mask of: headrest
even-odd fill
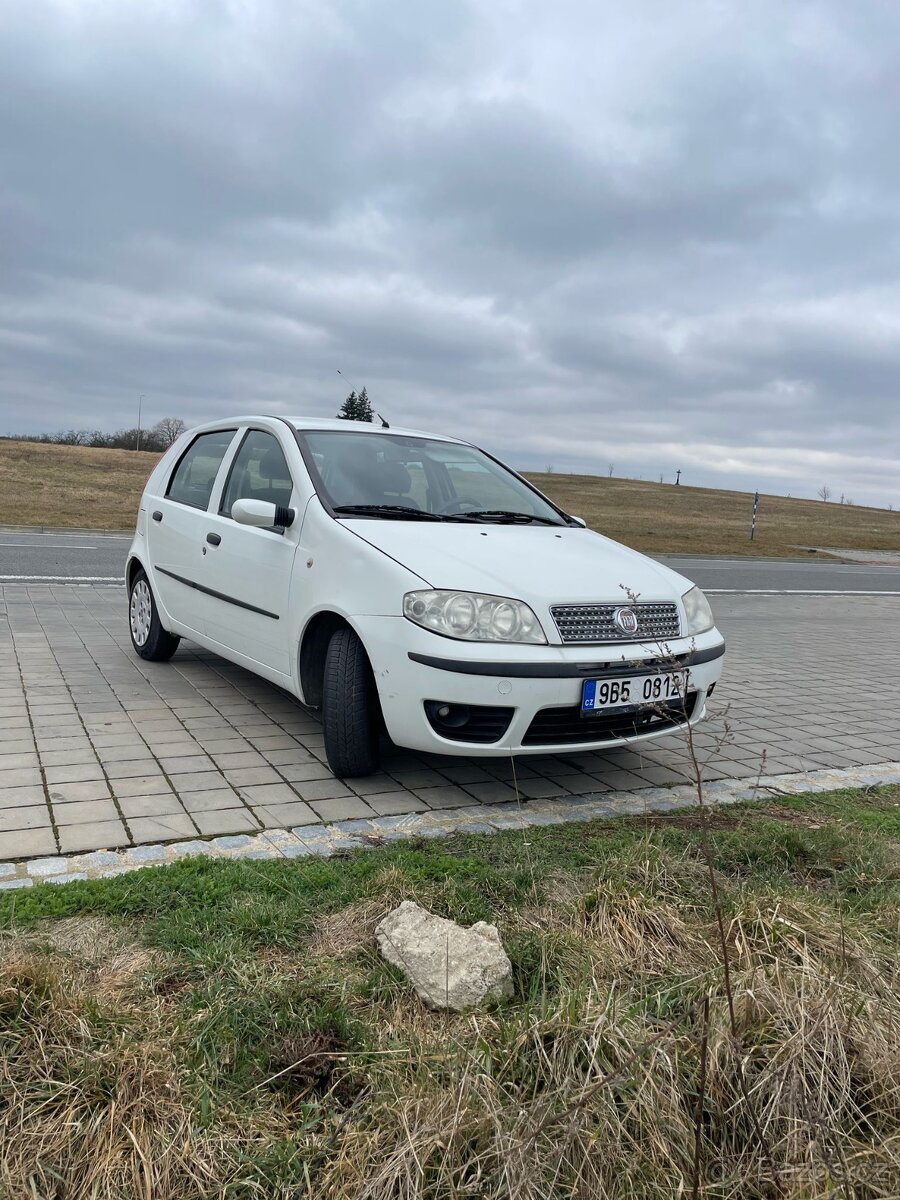
[[[398,462],[386,462],[379,465],[379,481],[383,490],[387,493],[405,494],[410,488],[412,481],[410,473],[404,465]]]
[[[268,445],[261,453],[258,459],[258,472],[264,479],[285,479],[289,478],[283,455],[278,447]]]

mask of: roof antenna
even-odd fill
[[[381,423],[381,427],[385,429],[391,428],[388,422],[381,414],[376,411],[375,415],[378,417]]]

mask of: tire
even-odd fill
[[[376,768],[379,760],[378,747],[381,721],[375,682],[365,649],[356,634],[350,628],[340,628],[332,635],[327,648],[323,683],[322,712],[325,748],[328,764],[336,777],[341,778],[370,775]]]
[[[145,572],[141,569],[135,574],[129,593],[129,630],[133,646],[138,655],[147,660],[159,662],[170,660],[179,644],[180,638],[167,632],[160,623],[156,604]]]

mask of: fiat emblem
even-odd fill
[[[636,633],[638,629],[638,618],[633,608],[628,607],[618,607],[613,614],[613,619],[616,626],[623,634],[632,635]]]

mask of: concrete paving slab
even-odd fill
[[[279,802],[254,806],[252,811],[264,827],[286,827],[298,823],[313,821],[317,815],[310,806],[296,798],[293,802]]]
[[[194,791],[183,791],[179,793],[180,799],[186,810],[193,813],[238,807],[244,806],[237,792],[229,788],[225,787]]]
[[[66,803],[53,803],[52,808],[54,820],[58,827],[101,821],[114,820],[118,817],[117,808],[111,799],[99,799]]]
[[[35,856],[54,855],[57,849],[56,839],[51,828],[43,827],[38,829],[20,830],[0,832],[0,859],[25,859]]]
[[[45,804],[32,806],[11,808],[0,810],[0,832],[32,830],[38,828],[51,826],[50,814]]]
[[[189,815],[184,812],[180,813],[129,818],[129,826],[134,842],[155,842],[194,837],[196,828]]]
[[[106,800],[110,795],[110,791],[105,779],[76,782],[70,782],[48,785],[48,794],[52,804],[65,804],[77,801],[87,801]]]
[[[259,829],[259,824],[255,816],[248,808],[231,808],[229,809],[218,809],[196,812],[192,814],[194,822],[202,835],[209,836],[238,833]]]
[[[102,820],[67,826],[59,830],[59,838],[60,850],[65,853],[122,846],[126,846],[132,841],[120,820]]]
[[[117,804],[125,820],[131,822],[132,818],[143,817],[158,817],[173,814],[182,814],[187,810],[172,792],[120,798]]]

